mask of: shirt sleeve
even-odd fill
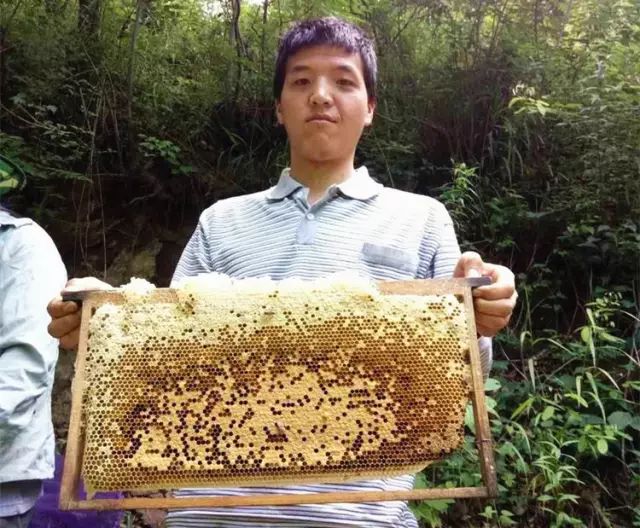
[[[439,237],[439,242],[431,264],[431,277],[436,278],[450,278],[453,274],[453,272],[461,254],[455,231],[453,222],[446,208],[440,204],[441,208],[437,209],[434,214],[433,229],[433,233]],[[478,340],[479,354],[484,377],[487,378],[490,372],[493,357],[492,348],[492,339],[488,337],[480,337]]]
[[[201,216],[195,230],[185,248],[178,263],[172,279],[172,283],[186,277],[193,276],[203,273],[209,273],[214,271],[211,265],[211,254],[210,241],[207,232],[205,212]]]
[[[430,274],[432,278],[450,278],[460,257],[460,250],[455,231],[453,222],[447,210],[442,204],[438,204],[438,206],[434,212],[431,228],[431,232],[428,236],[436,236],[438,240],[438,244],[431,263],[431,272]]]
[[[66,281],[66,271],[54,243],[44,230],[33,222],[15,227],[0,228],[0,316],[0,446],[10,440],[30,424],[37,400],[46,392],[53,381],[53,375],[58,353],[58,342],[47,333],[47,326],[50,320],[46,310],[47,303],[60,292]]]

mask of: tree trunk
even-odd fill
[[[240,31],[239,25],[239,21],[241,9],[241,0],[230,0],[231,8],[230,35],[230,44],[235,45],[236,55],[236,66],[233,93],[233,100],[236,101],[239,95],[242,75],[242,58],[246,56],[246,52]]]
[[[127,76],[127,116],[129,129],[131,127],[132,119],[133,85],[134,83],[134,71],[137,40],[142,21],[142,17],[145,10],[148,6],[148,0],[136,0],[136,12],[134,26],[131,36],[130,44],[128,69]]]
[[[52,15],[56,16],[61,14],[66,11],[69,0],[44,0],[44,4],[45,10],[48,15]]]
[[[562,18],[560,32],[559,30],[557,41],[558,45],[561,45],[563,40],[566,27],[569,22],[571,18],[571,13],[573,5],[573,0],[569,0],[563,17]]]
[[[260,62],[260,68],[261,74],[264,74],[265,68],[266,42],[266,34],[267,28],[266,28],[268,17],[268,12],[269,0],[263,0],[262,11],[262,28],[261,39]]]
[[[0,130],[2,123],[2,113],[5,90],[5,85],[7,81],[7,56],[8,52],[11,47],[8,43],[7,36],[11,22],[22,2],[22,0],[18,0],[14,5],[13,10],[2,26],[0,26]]]
[[[81,32],[89,36],[95,35],[99,29],[102,3],[102,0],[78,0],[78,27]]]
[[[4,101],[4,88],[6,76],[6,55],[8,48],[6,42],[6,27],[0,27],[0,131],[2,127],[2,110],[4,107],[3,103]]]

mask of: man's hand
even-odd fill
[[[453,274],[454,278],[462,278],[484,276],[488,276],[493,280],[491,285],[479,287],[473,290],[475,319],[477,331],[480,335],[489,337],[493,336],[505,327],[508,323],[516,303],[517,297],[514,274],[507,268],[503,266],[483,262],[480,256],[474,252],[465,252],[460,257]]]
[[[60,295],[49,302],[47,309],[52,320],[48,327],[48,331],[51,336],[59,339],[61,347],[67,349],[76,349],[78,345],[81,313],[78,304],[72,301],[63,301]],[[87,277],[79,279],[72,279],[68,281],[63,291],[66,292],[96,289],[112,289],[110,285],[93,277]]]

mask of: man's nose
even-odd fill
[[[328,84],[325,80],[319,79],[313,84],[313,88],[310,96],[310,100],[311,104],[316,105],[324,106],[330,104],[331,100],[331,96],[330,91]]]

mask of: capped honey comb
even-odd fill
[[[462,297],[450,294],[428,295],[393,295],[380,293],[374,284],[327,280],[315,282],[235,281],[207,288],[161,289],[145,293],[105,294],[92,311],[87,342],[83,404],[84,448],[81,472],[88,491],[147,490],[200,486],[220,486],[339,481],[416,472],[461,444],[464,415],[470,392],[469,329]]]

